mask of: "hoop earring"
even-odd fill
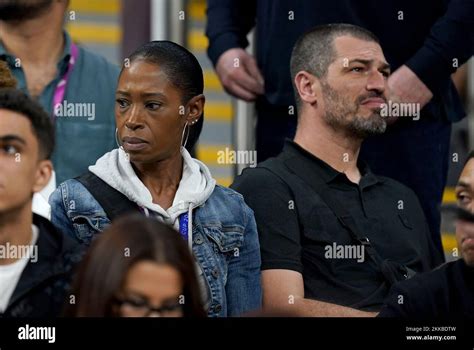
[[[189,128],[188,123],[187,121],[183,129],[181,144],[183,148],[184,147],[185,148],[187,143],[190,131],[190,126]],[[186,126],[188,130],[186,136],[185,140],[184,141],[184,145],[183,143],[184,135],[186,130]]]
[[[123,146],[120,144],[118,136],[118,128],[116,128],[115,135],[115,139],[116,143],[119,148],[123,149]]]

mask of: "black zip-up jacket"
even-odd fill
[[[34,213],[32,222],[39,228],[39,235],[37,240],[38,252],[38,258],[36,262],[28,262],[12,295],[5,311],[0,317],[20,317],[49,318],[59,316],[68,298],[69,287],[75,267],[82,258],[83,248],[67,236],[57,231],[48,220]]]

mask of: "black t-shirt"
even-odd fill
[[[418,272],[428,271],[442,262],[429,238],[428,227],[416,195],[405,186],[393,180],[373,175],[365,164],[358,164],[362,175],[359,185],[352,183],[345,174],[340,173],[293,142],[287,141],[283,151],[277,158],[264,162],[253,169],[245,169],[231,187],[244,195],[245,202],[254,210],[261,245],[262,269],[285,269],[297,271],[303,275],[305,298],[320,300],[361,309],[379,311],[389,290],[376,264],[365,254],[362,260],[356,242],[313,188],[322,182],[331,188],[332,194],[343,205],[383,259],[390,259],[407,266]],[[264,167],[271,161],[280,163],[282,170],[277,173]]]
[[[447,263],[435,270],[427,273],[418,275],[409,280],[395,284],[392,288],[378,317],[384,317],[429,318],[474,318],[474,268],[467,266],[464,260],[460,259],[454,262]]]

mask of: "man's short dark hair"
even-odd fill
[[[473,157],[474,159],[474,150],[471,150],[468,154],[464,163],[464,167]]]
[[[21,114],[30,120],[33,130],[34,135],[38,138],[40,159],[50,159],[52,153],[54,148],[54,129],[49,116],[38,102],[34,101],[21,91],[9,88],[0,89],[0,109],[6,109]]]
[[[294,78],[299,71],[306,71],[321,79],[326,76],[329,65],[334,61],[336,53],[333,43],[335,38],[342,36],[347,35],[360,39],[380,43],[378,38],[371,32],[361,27],[355,25],[340,23],[330,24],[320,25],[313,28],[304,33],[296,42],[293,48],[290,63],[291,78],[294,86]],[[302,103],[295,85],[294,87],[295,97],[298,106]]]

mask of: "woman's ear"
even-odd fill
[[[196,123],[202,115],[204,110],[205,101],[205,97],[203,94],[199,94],[190,99],[188,103],[188,113],[186,119],[188,123],[188,124],[192,125]]]

